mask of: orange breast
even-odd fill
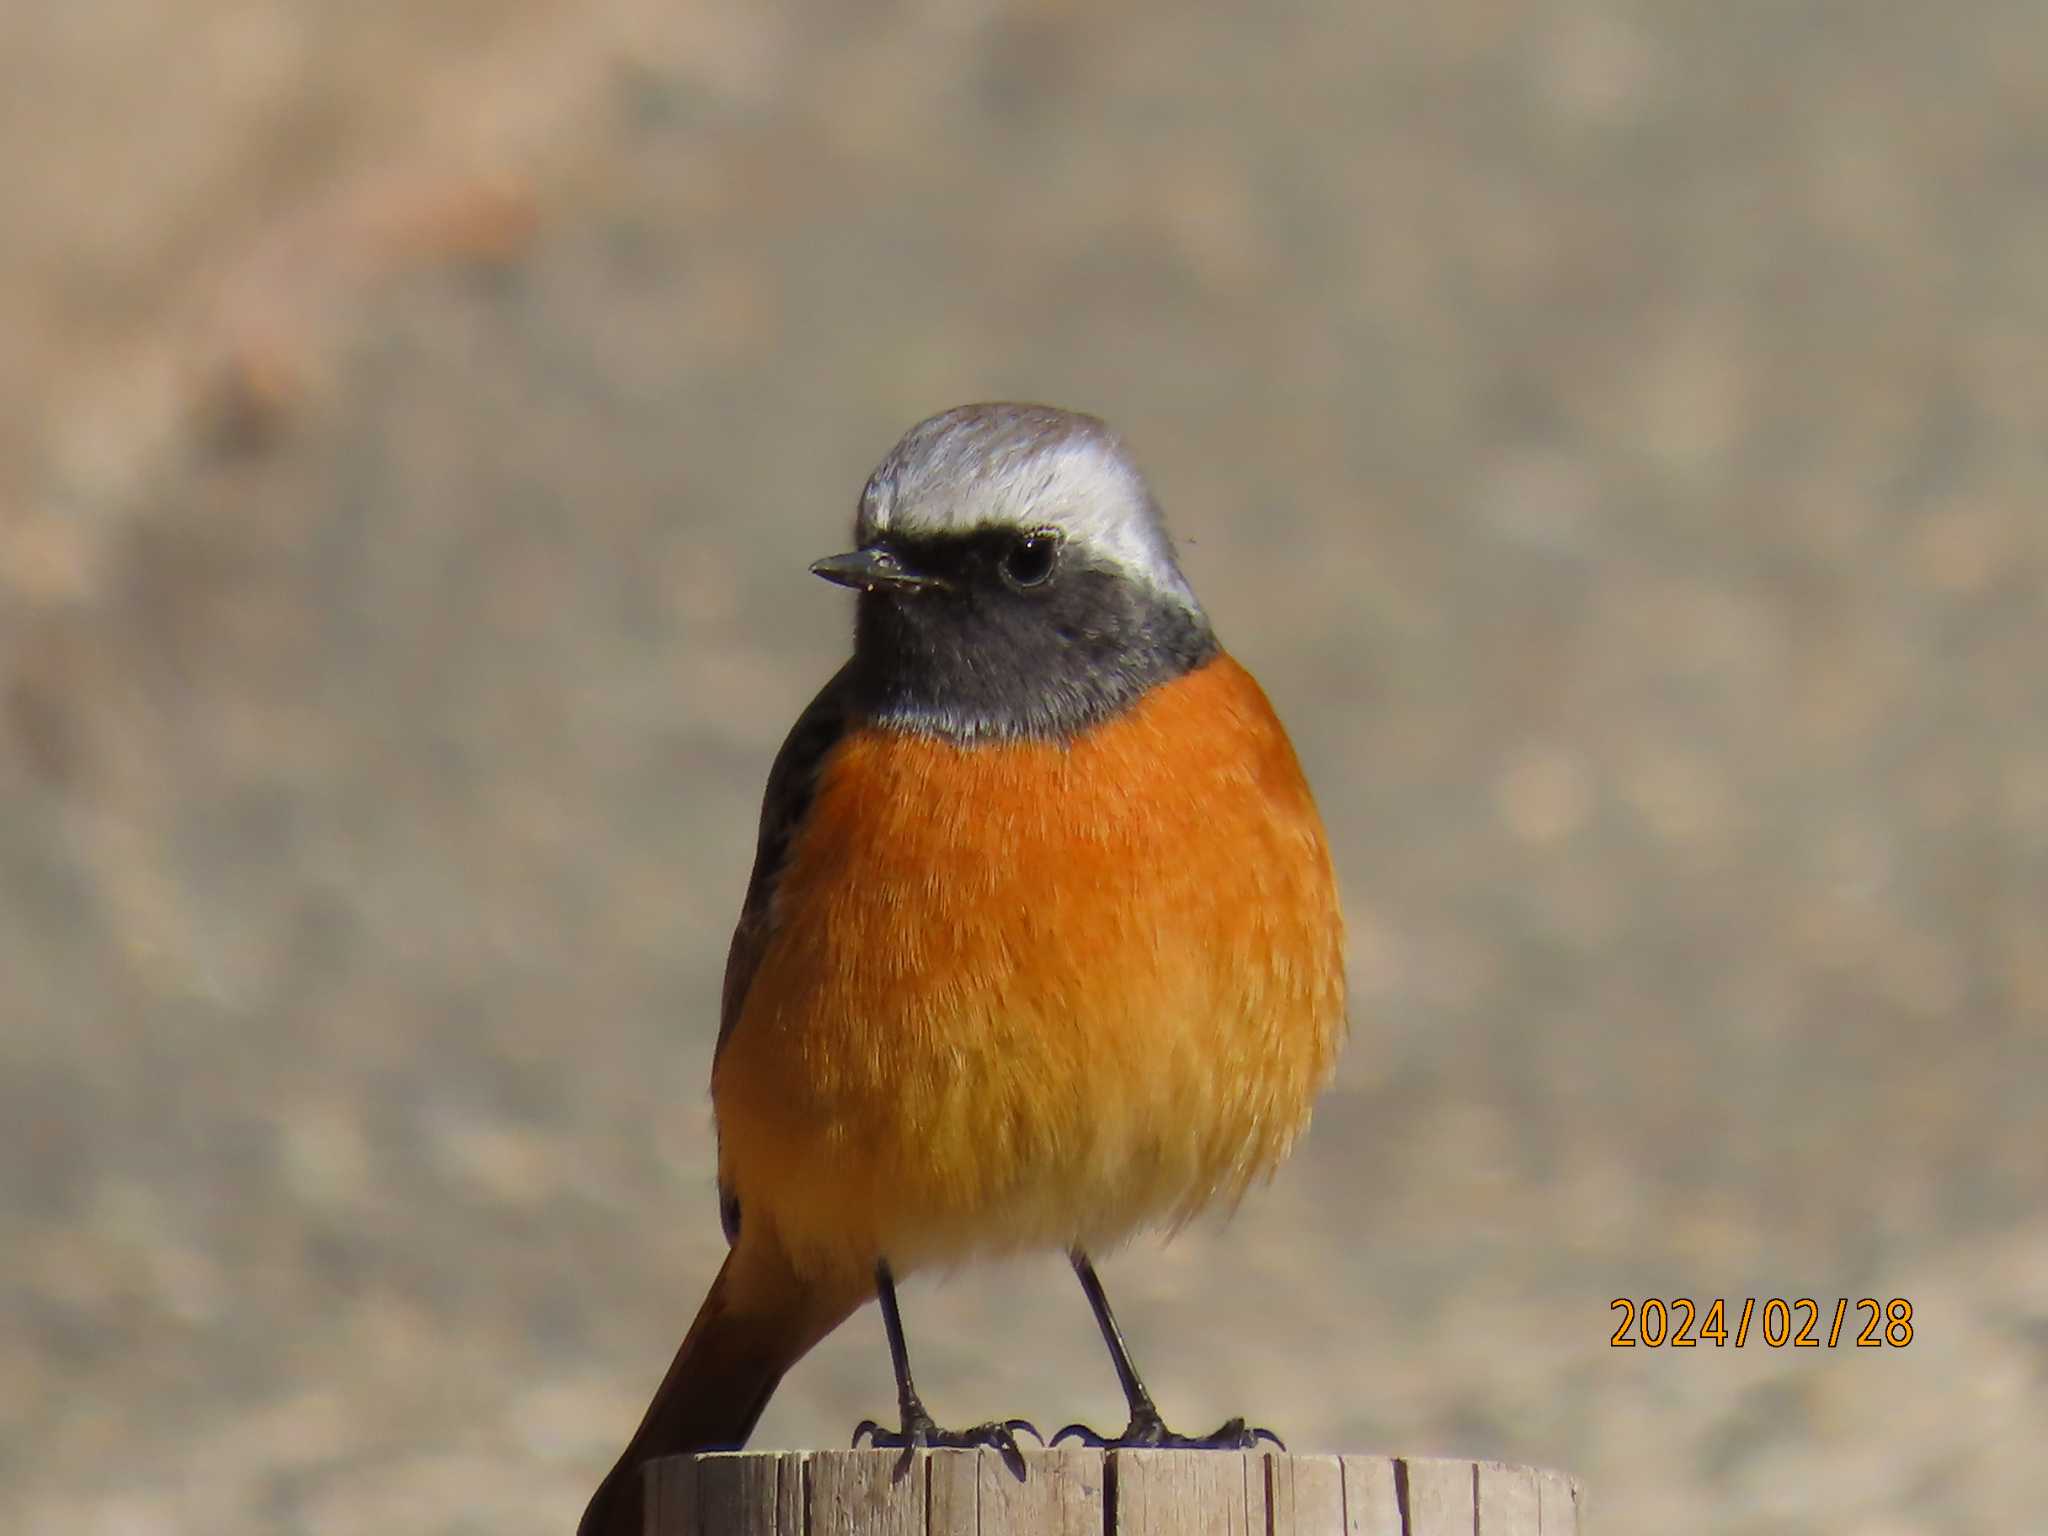
[[[856,732],[831,754],[775,895],[772,936],[714,1077],[723,1173],[751,1223],[770,1223],[794,1255],[865,1271],[881,1256],[899,1269],[1015,1247],[1107,1244],[1146,1222],[1178,1222],[1214,1199],[1232,1199],[1285,1156],[1329,1070],[1344,1016],[1341,915],[1320,821],[1288,740],[1256,682],[1227,655],[1145,696],[1129,713],[1071,742],[962,746],[887,730]]]

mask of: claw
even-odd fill
[[[1159,1421],[1147,1418],[1134,1420],[1121,1435],[1110,1438],[1082,1423],[1068,1424],[1055,1433],[1048,1444],[1055,1447],[1070,1440],[1093,1449],[1188,1449],[1253,1450],[1263,1441],[1284,1452],[1285,1444],[1275,1432],[1262,1426],[1248,1426],[1243,1418],[1232,1418],[1208,1436],[1199,1437],[1176,1434]]]
[[[985,1442],[997,1450],[1006,1467],[1019,1482],[1025,1481],[1027,1474],[1021,1451],[1016,1439],[1012,1421],[1006,1421],[1002,1423],[981,1427],[992,1432]],[[1034,1427],[1032,1433],[1037,1438]]]
[[[1273,1431],[1263,1426],[1250,1426],[1242,1417],[1235,1417],[1227,1421],[1209,1436],[1194,1443],[1201,1446],[1247,1450],[1255,1449],[1261,1442],[1265,1442],[1284,1452],[1286,1448],[1284,1441]]]
[[[996,1450],[1007,1468],[1021,1483],[1028,1474],[1016,1436],[1018,1431],[1028,1433],[1042,1445],[1046,1443],[1040,1431],[1026,1419],[995,1420],[957,1432],[938,1428],[928,1419],[915,1420],[900,1430],[887,1430],[871,1419],[861,1421],[854,1431],[853,1444],[858,1449],[864,1437],[872,1448],[901,1448],[904,1454],[892,1471],[892,1480],[900,1480],[908,1471],[915,1451],[922,1449],[976,1449],[985,1447]]]

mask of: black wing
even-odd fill
[[[714,1066],[737,1022],[771,931],[771,903],[790,840],[810,807],[823,761],[844,735],[853,716],[853,665],[850,660],[823,688],[797,719],[771,766],[765,790],[755,861],[729,950],[722,992],[720,1027],[714,1054]]]

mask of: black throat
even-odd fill
[[[949,578],[946,590],[879,590],[862,593],[857,610],[853,683],[860,712],[873,722],[961,741],[1031,738],[1065,741],[1127,709],[1149,689],[1191,672],[1218,655],[1218,643],[1200,608],[1073,551],[1042,590],[1015,591],[982,576],[990,555],[971,537],[921,541],[909,553],[917,569]]]

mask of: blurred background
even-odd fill
[[[1192,581],[1287,718],[1329,818],[1353,926],[1351,1047],[1300,1156],[1235,1222],[1131,1247],[1104,1271],[1170,1419],[1193,1426],[1247,1411],[1306,1448],[1505,1457],[1574,1469],[1603,1532],[2013,1532],[2048,1505],[2048,683],[2048,20],[2035,2],[1186,6],[357,0],[94,0],[0,17],[0,1404],[0,1524],[32,1533],[567,1531],[646,1401],[719,1258],[706,1085],[724,944],[748,869],[760,783],[785,727],[844,652],[850,604],[804,569],[840,545],[867,470],[913,420],[966,399],[1043,398],[1122,427],[1174,519]],[[1081,1295],[1051,1258],[911,1285],[905,1297],[919,1378],[940,1418],[1121,1419]],[[1915,1329],[1905,1349],[1612,1349],[1614,1298],[1904,1297]],[[893,1398],[872,1310],[796,1370],[760,1443],[832,1446]]]

